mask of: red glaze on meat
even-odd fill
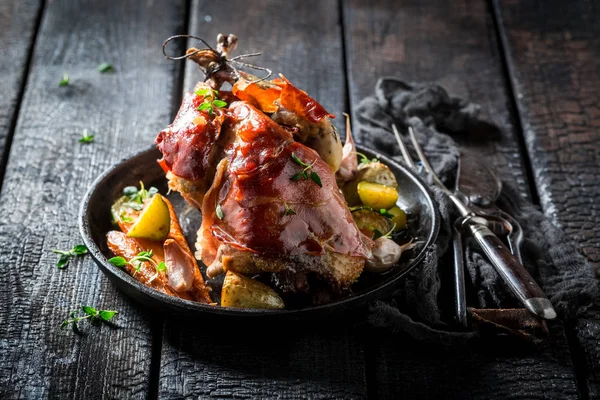
[[[245,102],[232,103],[228,111],[229,120],[227,128],[235,133],[236,139],[225,147],[227,165],[220,178],[216,178],[217,188],[213,182],[212,195],[208,192],[203,205],[203,235],[209,234],[220,242],[231,245],[236,248],[268,256],[321,255],[328,251],[366,259],[370,254],[368,240],[357,228],[336,183],[333,171],[318,155],[315,151],[293,140],[291,135],[263,113]],[[312,170],[320,176],[322,188],[312,180],[291,181],[291,177],[305,168],[293,160],[292,153],[306,164],[312,164]],[[210,263],[216,254],[215,241],[205,237],[211,248],[203,248],[203,262]],[[218,203],[223,213],[223,219],[215,218]],[[291,209],[296,214],[286,213],[286,209]]]

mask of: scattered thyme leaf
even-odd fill
[[[64,73],[62,78],[59,82],[59,87],[65,86],[69,85],[70,81],[69,77],[67,73]]]
[[[133,186],[128,186],[123,189],[123,194],[127,196],[131,196],[137,194],[138,190],[137,187]]]
[[[302,166],[308,167],[309,165],[300,160],[295,154],[295,153],[292,152],[291,157],[296,163]]]
[[[394,216],[385,209],[380,209],[379,211],[381,215],[382,215],[387,218],[393,218]]]
[[[57,254],[61,254],[57,262],[56,266],[58,269],[62,269],[66,267],[70,262],[71,258],[82,255],[87,254],[88,251],[85,245],[79,244],[80,245],[75,245],[72,249],[68,250],[62,250],[52,249],[51,251]]]
[[[113,71],[113,66],[109,63],[108,63],[105,62],[98,65],[97,70],[102,73]]]
[[[314,182],[320,187],[322,187],[322,183],[320,177],[316,172],[312,171],[311,171],[310,175],[310,179]]]
[[[220,204],[217,204],[216,211],[215,209],[217,217],[221,220],[223,220],[224,216],[224,214],[223,212]]]
[[[206,97],[210,95],[211,93],[211,89],[209,88],[202,88],[194,92],[197,95],[202,97]]]
[[[75,310],[69,313],[69,317],[61,322],[60,329],[63,329],[70,325],[71,325],[73,331],[77,334],[82,334],[79,330],[78,323],[83,320],[88,320],[92,325],[96,321],[100,320],[106,322],[113,318],[119,312],[112,310],[98,310],[93,307],[83,305],[80,310]],[[83,312],[84,315],[80,315],[79,312]]]
[[[118,256],[109,259],[108,262],[117,267],[125,267],[127,264],[126,258]]]
[[[80,143],[84,143],[85,144],[90,143],[94,141],[94,135],[91,135],[89,134],[87,129],[84,129],[82,135],[82,136],[79,140]]]
[[[227,104],[226,102],[222,100],[217,99],[212,102],[212,103],[215,107],[222,108],[226,106],[227,106]]]
[[[157,265],[159,266],[156,268],[158,272],[166,272],[167,268],[165,262],[161,262]]]

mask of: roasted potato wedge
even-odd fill
[[[232,271],[228,271],[225,277],[221,294],[221,305],[225,307],[265,309],[281,309],[286,306],[280,296],[270,287],[260,282],[236,273]]]
[[[398,184],[395,176],[388,166],[380,162],[372,162],[365,164],[359,164],[358,175],[359,181],[364,181],[371,182],[393,187],[398,189]]]
[[[362,181],[357,186],[357,191],[363,205],[377,209],[388,209],[394,206],[398,198],[398,193],[396,188],[372,182]]]
[[[363,181],[370,182],[397,188],[398,184],[393,172],[384,164],[380,162],[371,162],[367,164],[360,164],[355,178],[345,184],[342,190],[344,196],[347,202],[350,206],[355,206],[361,204],[361,199],[358,193],[358,184]]]
[[[366,208],[359,208],[359,209],[352,211],[352,216],[357,226],[361,230],[367,230],[371,232],[377,230],[382,233],[388,232],[392,227],[390,220],[384,216],[379,212],[372,209]]]
[[[395,224],[394,230],[397,231],[404,229],[406,227],[407,219],[406,213],[400,208],[397,206],[395,206],[391,208],[386,212],[392,215],[391,222],[394,226]]]

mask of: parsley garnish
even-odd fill
[[[105,62],[98,65],[97,70],[102,73],[113,71],[113,66],[110,64]]]
[[[223,220],[224,216],[224,214],[223,212],[220,204],[217,204],[216,209],[216,213],[217,217],[221,220]]]
[[[202,111],[206,111],[212,116],[214,113],[214,107],[219,108],[227,107],[227,103],[218,97],[219,91],[208,88],[202,88],[194,92],[195,94],[204,98],[204,102],[199,106],[198,106],[197,110]]]
[[[64,72],[63,77],[59,82],[59,87],[60,87],[68,85],[70,81],[69,77],[67,73],[65,73]]]
[[[290,215],[296,215],[297,213],[286,203],[284,203],[285,210],[283,215],[285,216]]]
[[[63,329],[69,325],[71,325],[72,329],[75,333],[79,334],[81,333],[78,328],[78,323],[83,320],[88,320],[92,324],[98,321],[106,322],[112,319],[119,312],[112,310],[97,310],[93,307],[89,306],[82,306],[81,309],[85,315],[81,316],[77,314],[81,310],[75,310],[70,313],[68,318],[61,322],[60,328]]]
[[[120,268],[124,267],[128,264],[134,267],[136,274],[140,270],[143,263],[146,262],[150,262],[155,268],[157,272],[157,275],[150,280],[153,280],[158,274],[160,272],[165,272],[167,268],[164,262],[157,263],[152,259],[153,255],[152,250],[140,252],[137,256],[133,257],[128,261],[123,257],[120,256],[114,257],[108,260],[111,264],[115,266]]]
[[[60,255],[56,265],[58,269],[62,269],[67,266],[71,258],[81,255],[87,254],[87,246],[80,244],[75,246],[70,250],[62,250],[52,249],[51,251],[55,253]]]
[[[316,161],[316,159],[311,164],[307,164],[302,161],[292,152],[291,157],[297,164],[306,167],[302,171],[297,173],[293,175],[290,179],[295,182],[302,179],[306,180],[310,179],[319,186],[322,187],[322,183],[319,175],[314,171],[312,169]]]
[[[80,143],[84,143],[85,144],[93,142],[94,138],[94,135],[91,135],[89,134],[87,129],[84,129],[82,135],[82,136],[79,140]]]

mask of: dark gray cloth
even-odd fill
[[[478,123],[479,106],[462,99],[450,97],[442,87],[434,84],[409,84],[397,78],[386,77],[378,80],[374,96],[365,98],[358,106],[356,115],[358,124],[355,130],[355,137],[357,141],[391,156],[402,163],[402,157],[390,127],[394,123],[403,133],[410,124],[414,129],[418,140],[439,176],[452,185],[461,149],[450,135],[461,132]],[[430,185],[440,209],[442,223],[437,243],[428,249],[422,266],[414,270],[401,284],[390,300],[377,302],[372,307],[371,322],[377,326],[386,326],[406,333],[417,339],[445,343],[457,343],[477,337],[477,331],[458,332],[452,323],[453,311],[452,283],[447,271],[452,271],[451,224],[459,215],[439,189]],[[599,294],[598,283],[587,260],[581,255],[577,247],[533,205],[526,202],[508,182],[503,182],[504,187],[497,204],[514,217],[522,226],[525,238],[521,248],[524,264],[547,294],[557,310],[560,318],[568,319],[597,313],[598,307],[591,309]],[[477,296],[471,297],[469,306],[477,308],[510,308],[521,307],[484,256],[477,250],[467,245],[466,252],[467,279],[472,285]]]

